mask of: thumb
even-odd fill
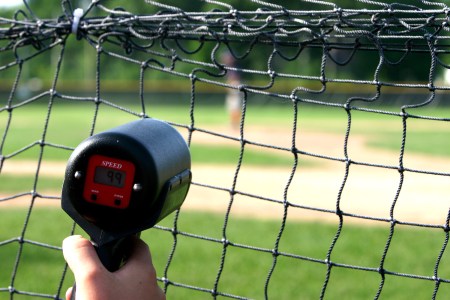
[[[65,295],[66,299],[67,300],[71,300],[72,298],[73,287],[69,287],[71,288],[68,288]]]
[[[98,257],[98,256],[93,246],[90,241],[78,235],[70,236],[65,239],[64,240],[62,245],[64,257],[70,268],[74,274],[76,280],[80,278],[84,275],[91,274],[100,268],[104,268]]]

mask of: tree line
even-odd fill
[[[168,40],[163,46],[157,45],[151,49],[163,55],[152,55],[128,49],[123,45],[105,44],[105,52],[110,51],[131,59],[146,61],[168,69],[175,61],[175,70],[184,73],[188,73],[197,66],[181,60],[199,61],[211,64],[224,63],[224,53],[232,52],[235,57],[234,66],[247,70],[272,71],[279,74],[290,74],[319,77],[323,76],[342,79],[347,78],[373,80],[376,75],[380,81],[399,81],[428,82],[433,58],[438,58],[445,62],[447,53],[432,53],[426,40],[391,39],[377,40],[367,36],[336,37],[325,41],[319,39],[309,43],[268,43],[253,39],[246,41],[234,40],[222,41],[218,51],[212,52],[217,45],[216,41],[206,42],[202,40]],[[72,35],[65,42],[64,57],[60,77],[67,80],[95,80],[97,49],[83,38],[79,39]],[[54,75],[61,50],[59,46],[35,56],[40,51],[35,44],[20,48],[15,54],[12,50],[0,52],[0,66],[4,66],[16,60],[16,54],[21,58],[33,57],[24,66],[23,71],[28,78],[48,78]],[[28,0],[30,10],[23,6],[9,9],[0,9],[1,17],[11,18],[20,8],[24,12],[18,18],[41,19],[55,19],[63,16],[63,9],[86,8],[92,1],[78,0]],[[139,80],[140,66],[110,55],[100,55],[101,79],[122,80]],[[227,11],[231,7],[244,11],[254,11],[261,4],[239,0],[229,0],[222,6],[201,1],[165,0],[164,5],[178,7],[185,11]],[[151,15],[165,9],[150,5],[144,1],[130,1],[106,0],[97,2],[105,7],[128,11],[137,15]],[[328,5],[308,2],[289,2],[281,0],[269,0],[273,5],[298,10],[334,10],[332,3]],[[350,0],[333,1],[339,7],[357,9],[380,9],[380,7]],[[7,68],[0,72],[0,78],[13,79],[17,73],[17,68]],[[255,80],[267,78],[267,74],[245,72],[241,75],[247,80]],[[147,77],[158,79],[168,79],[174,77],[164,72],[148,72]],[[412,0],[403,2],[397,9],[414,9],[411,5],[420,5],[422,1]],[[106,17],[108,13],[98,8],[94,8],[87,17]],[[174,61],[169,50],[174,50],[181,59]],[[439,76],[445,69],[437,65],[435,76]],[[0,40],[0,48],[6,48],[9,40]],[[388,14],[381,16],[385,22],[394,21]],[[212,68],[212,76],[219,74],[220,70]],[[299,34],[298,40],[309,39]],[[368,30],[374,30],[378,27],[374,26]],[[415,34],[422,34],[418,30]]]

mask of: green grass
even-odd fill
[[[11,193],[24,192],[28,192],[32,190],[34,186],[35,177],[30,175],[8,175],[0,174],[0,191],[4,194]],[[63,179],[59,177],[39,176],[38,182],[35,190],[42,191],[57,191],[61,190]]]
[[[445,238],[444,230],[434,229],[410,229],[397,226],[385,263],[385,268],[390,271],[432,277],[436,260]],[[219,267],[223,244],[178,235],[177,246],[167,277],[174,282],[212,289]],[[264,299],[264,284],[274,257],[269,253],[235,247],[230,245],[227,249],[223,272],[219,284],[219,291],[257,299]],[[325,278],[326,264],[279,256],[268,290],[270,299],[318,299]],[[331,256],[333,262],[377,269],[389,232],[389,226],[361,226],[346,224]],[[14,284],[16,289],[41,293],[55,294],[64,265],[61,252],[25,243]],[[323,262],[337,228],[336,224],[291,221],[287,223],[279,248],[280,252],[309,257]],[[378,273],[333,266],[325,299],[369,299],[374,297],[382,278]],[[229,242],[267,249],[273,248],[280,226],[280,221],[242,219],[231,215],[226,232]],[[72,221],[58,208],[38,208],[33,210],[25,235],[26,239],[59,246],[63,238],[69,234]],[[386,283],[381,295],[383,299],[430,299],[434,288],[433,281],[386,275]],[[179,219],[178,230],[220,240],[222,236],[223,216],[203,213],[182,212]],[[142,238],[150,245],[158,276],[162,276],[172,245],[173,238],[170,232],[154,229],[143,232]],[[23,226],[26,214],[26,209],[11,208],[0,210],[0,228],[9,228],[0,232],[0,241],[19,236]],[[11,275],[19,246],[16,242],[0,246],[0,288],[11,285]],[[168,299],[211,299],[210,294],[169,286]],[[447,249],[439,268],[439,277],[450,280],[450,253]],[[442,283],[437,299],[444,299],[450,291],[450,284]],[[70,275],[65,281],[63,291],[72,284],[74,278]],[[161,224],[171,227],[172,220],[170,216]]]
[[[94,105],[90,103],[82,103],[72,104],[56,102],[49,117],[49,123],[45,138],[47,142],[70,147],[75,147],[90,134],[94,115]],[[375,114],[353,110],[350,137],[363,137],[368,146],[399,152],[402,134],[402,119],[396,116]],[[47,114],[47,106],[42,103],[23,106],[12,111],[12,119],[3,150],[3,155],[9,155],[43,138],[42,134]],[[449,157],[450,139],[445,138],[450,132],[450,125],[446,122],[408,118],[407,123],[407,130],[406,150],[415,153]],[[336,134],[343,138],[347,125],[347,113],[341,108],[300,105],[298,117],[298,135],[303,132]],[[289,136],[292,130],[293,114],[291,105],[248,105],[245,126],[256,126],[283,129]],[[228,118],[225,109],[221,106],[198,105],[194,111],[194,126],[210,130],[217,130],[217,126],[227,126]],[[148,107],[146,112],[152,117],[179,124],[190,125],[189,106],[155,105]],[[101,104],[96,121],[95,133],[124,123],[136,119],[134,115]],[[225,145],[212,145],[208,147],[196,145],[193,158],[210,163],[210,157],[215,157],[215,162],[233,164],[237,161],[234,155],[228,155],[230,149]],[[45,159],[66,161],[71,151],[51,147],[45,147]],[[450,115],[450,108],[435,108],[417,110],[422,115],[445,117]],[[261,157],[256,159],[257,164],[283,165],[286,161],[280,154],[280,159]],[[18,155],[20,159],[33,159],[37,157],[40,147],[36,144],[33,148]],[[0,114],[0,127],[6,126],[9,115],[5,111]],[[130,111],[138,114],[140,110],[139,106],[123,103]],[[220,155],[204,155],[210,151],[221,152]]]
[[[91,125],[93,121],[93,104],[60,104],[53,107],[45,139],[47,143],[62,145],[74,148],[84,139],[88,137],[91,131]],[[25,107],[14,110],[12,116],[12,121],[9,128],[3,151],[3,155],[10,155],[27,146],[35,144],[32,148],[17,155],[18,159],[35,159],[39,156],[40,146],[36,142],[44,138],[42,134],[44,127],[47,111],[46,105],[30,105]],[[236,155],[239,151],[240,146],[237,142],[235,147],[224,145],[202,145],[196,144],[192,146],[193,162],[211,162],[211,157],[214,157],[214,162],[220,164],[236,164]],[[103,105],[97,117],[95,133],[136,119],[136,116]],[[197,126],[222,126],[227,124],[227,115],[223,109],[215,106],[204,106],[196,109],[196,120]],[[159,106],[150,112],[156,118],[180,124],[190,124],[189,113],[185,108],[177,106]],[[255,151],[248,151],[252,153],[248,156],[247,160],[249,164],[272,165],[292,165],[292,160],[285,153],[275,154],[260,153]],[[71,151],[50,146],[45,148],[44,155],[47,160],[67,161]],[[0,123],[7,123],[8,115],[0,112]],[[138,107],[131,107],[135,113],[139,112]]]
[[[397,226],[384,266],[388,271],[432,277],[436,260],[445,238],[444,230],[403,228]],[[223,247],[221,243],[191,238],[179,235],[175,255],[167,276],[172,281],[212,290],[219,266]],[[218,291],[259,299],[264,298],[263,286],[274,259],[270,253],[229,246]],[[280,255],[268,289],[270,299],[318,299],[327,270],[325,264]],[[359,226],[346,223],[331,256],[333,262],[377,269],[389,232],[388,224],[373,226]],[[20,290],[54,294],[65,265],[59,251],[25,243],[13,286]],[[323,262],[337,229],[336,224],[297,222],[291,220],[287,223],[278,251],[313,258]],[[65,104],[57,102],[53,108],[45,140],[51,143],[73,147],[90,134],[94,114],[92,104]],[[360,136],[371,147],[399,152],[402,133],[402,123],[399,117],[352,111],[350,139]],[[334,266],[331,271],[325,299],[370,299],[374,297],[382,278],[378,273]],[[445,122],[408,118],[407,123],[406,151],[425,155],[449,157],[450,139],[446,138],[450,128]],[[29,105],[14,110],[2,155],[9,155],[42,138],[47,109],[46,105]],[[227,238],[233,243],[272,250],[280,227],[280,221],[242,219],[232,216],[227,227]],[[24,238],[57,246],[70,231],[71,221],[59,208],[41,208],[33,210]],[[347,125],[347,113],[341,108],[316,108],[309,106],[299,106],[298,135],[303,132],[336,134],[343,138]],[[386,280],[381,299],[430,299],[435,282],[390,275],[386,275]],[[293,114],[290,106],[248,106],[245,126],[273,127],[291,132]],[[193,163],[237,165],[240,147],[237,141],[234,145],[214,143],[210,144],[193,143],[191,150]],[[182,212],[179,222],[179,230],[220,240],[222,236],[223,216],[203,213]],[[150,244],[157,269],[161,277],[174,239],[170,232],[153,229],[143,233],[143,238]],[[292,166],[292,155],[283,151],[262,151],[253,147],[247,147],[243,159],[244,164],[262,166]],[[26,215],[26,209],[1,208],[0,213],[0,242],[21,235]],[[195,126],[213,131],[227,125],[227,115],[221,106],[196,106],[195,111]],[[19,248],[18,242],[0,246],[0,289],[11,285],[11,275]],[[152,117],[186,125],[190,124],[189,107],[159,105],[146,112]],[[0,193],[26,191],[33,189],[34,175],[0,174]],[[102,105],[98,115],[96,132],[133,120],[135,116]],[[170,286],[168,292],[169,299],[211,299],[209,294]],[[38,191],[59,190],[63,179],[42,174],[37,183]],[[44,147],[44,161],[66,161],[70,154],[69,150]],[[450,280],[450,254],[448,246],[439,269],[439,277]],[[41,147],[36,146],[15,156],[12,160],[37,160]],[[425,115],[449,116],[450,108],[421,111]],[[450,284],[442,283],[437,299],[442,299],[450,293]],[[0,128],[6,128],[8,115],[6,111],[0,113]],[[64,284],[63,290],[72,285],[73,279],[70,274]],[[139,113],[138,107],[130,105],[129,109]],[[162,223],[169,227],[171,222],[169,218]]]
[[[408,118],[406,124],[406,133],[405,152],[410,153],[434,156],[438,156],[450,158],[450,141],[447,137],[450,132],[450,126],[449,122]],[[355,134],[367,138],[366,142],[368,146],[382,149],[391,150],[399,153],[401,146],[403,131],[403,126],[401,118],[393,116],[368,115],[362,112],[356,112],[352,121],[352,129],[351,134]],[[446,108],[435,108],[426,110],[422,109],[420,112],[427,116],[446,117],[450,116],[450,110]]]
[[[216,165],[238,164],[240,150],[239,147],[206,145],[194,145],[191,147],[192,163],[210,163]],[[294,160],[292,154],[286,153],[276,155],[269,153],[252,150],[246,150],[243,159],[243,163],[247,166],[271,166],[292,167]],[[7,194],[32,191],[36,179],[34,175],[12,174],[0,174],[0,193]],[[50,176],[46,174],[38,175],[38,180],[36,190],[41,191],[59,191],[62,186],[63,180],[62,176]],[[314,163],[307,161],[302,161],[302,166],[314,166]]]
[[[51,143],[73,147],[90,134],[93,117],[93,103],[69,104],[56,102],[49,119],[49,126],[45,140]],[[402,139],[402,123],[399,117],[387,115],[377,115],[352,110],[352,119],[349,149],[353,156],[351,141],[361,136],[369,147],[389,150],[399,153]],[[446,138],[450,131],[450,125],[438,121],[409,118],[407,121],[406,154],[415,153],[448,158],[450,153],[450,139]],[[41,103],[15,109],[12,114],[12,119],[2,152],[3,155],[9,155],[42,138],[42,132],[47,111],[47,107]],[[325,133],[339,135],[342,144],[347,124],[347,114],[342,108],[320,108],[309,106],[300,106],[298,122],[298,134],[305,132],[318,134]],[[193,164],[207,164],[236,166],[239,159],[240,142],[217,144],[218,138],[212,138],[212,144],[197,143],[195,131],[191,151]],[[289,105],[268,106],[249,106],[245,126],[275,127],[286,131],[286,135],[290,134],[292,123],[292,110]],[[286,151],[276,150],[265,151],[255,146],[246,145],[243,160],[243,166],[276,167],[291,167],[293,163],[293,155]],[[212,130],[227,126],[227,115],[221,106],[197,106],[195,112],[195,126]],[[0,194],[9,194],[19,192],[27,192],[33,189],[34,175],[13,175],[2,173],[0,177]],[[136,116],[105,106],[101,106],[98,115],[96,132],[133,120]],[[190,124],[188,107],[156,105],[148,113],[154,117],[182,124]],[[60,191],[63,179],[40,174],[37,187],[37,191]],[[65,164],[71,154],[69,150],[46,146],[43,157],[44,161],[58,161]],[[9,162],[24,160],[37,161],[41,147],[37,144],[31,148],[5,161],[5,168]],[[441,117],[450,114],[450,108],[421,110],[421,114]],[[321,161],[299,156],[301,167],[315,167],[320,166]],[[0,116],[0,124],[7,121],[8,115],[5,111]],[[139,113],[139,108],[131,105],[129,109]],[[324,148],[320,154],[326,154],[328,149]],[[300,149],[305,146],[300,143],[296,146]]]
[[[448,137],[449,132],[424,131],[422,132],[409,132],[406,137],[405,150],[406,152],[434,156],[440,156],[448,158],[450,157],[450,141]],[[401,145],[401,138],[398,134],[392,133],[387,133],[382,136],[380,136],[375,140],[369,141],[368,144],[370,146],[399,152]]]
[[[47,142],[75,148],[78,143],[89,135],[94,115],[94,105],[90,103],[71,104],[56,102],[49,117],[49,125],[45,138]],[[352,125],[350,135],[350,154],[352,139],[362,137],[369,147],[386,149],[399,154],[403,129],[401,119],[395,116],[370,114],[365,112],[352,111]],[[28,145],[41,139],[47,112],[46,104],[33,104],[13,110],[11,123],[2,151],[3,155],[9,155]],[[406,153],[416,153],[433,156],[449,157],[450,141],[446,136],[450,133],[450,125],[432,120],[422,120],[410,118],[407,122]],[[326,107],[321,109],[311,106],[299,106],[298,131],[300,141],[303,132],[320,134],[324,133],[340,135],[342,142],[347,125],[347,114],[342,108]],[[198,143],[195,138],[197,133],[195,133],[191,149],[193,163],[228,165],[235,166],[239,159],[240,143],[217,143],[218,138],[212,138],[212,144]],[[272,127],[285,130],[287,137],[291,130],[293,114],[290,105],[253,106],[249,105],[245,126]],[[276,150],[264,151],[256,146],[245,147],[243,165],[270,167],[270,166],[291,167],[293,163],[293,155],[286,151]],[[221,106],[197,106],[195,110],[195,125],[201,128],[220,130],[218,126],[227,127],[227,114]],[[181,124],[190,124],[189,108],[184,106],[154,105],[147,113],[157,118]],[[131,114],[103,105],[99,111],[95,133],[137,118]],[[34,180],[33,176],[17,176],[0,174],[0,191],[4,193],[31,190]],[[46,146],[44,152],[43,161],[59,161],[64,164],[71,154],[70,150]],[[39,177],[38,188],[43,189],[59,189],[62,181],[43,174]],[[41,147],[37,143],[31,148],[18,154],[12,160],[30,160],[37,161]],[[450,115],[450,109],[441,109],[421,110],[422,115],[441,116]],[[321,163],[299,156],[302,166],[315,167]],[[3,111],[0,115],[0,124],[7,121],[9,115]],[[140,107],[129,105],[129,109],[137,113]],[[296,146],[300,149],[304,146],[300,143]],[[323,154],[327,154],[327,149],[323,149]]]
[[[194,163],[219,164],[228,164],[235,165],[238,161],[240,153],[240,145],[233,146],[223,145],[205,145],[193,144],[191,147],[191,158]],[[276,166],[291,167],[294,162],[293,154],[286,152],[281,152],[278,154],[269,153],[262,151],[257,151],[253,149],[245,149],[243,159],[243,163],[247,165],[258,166]]]

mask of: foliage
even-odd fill
[[[206,42],[201,40],[157,41],[152,54],[134,50],[128,54],[122,46],[130,41],[123,40],[123,45],[103,44],[105,51],[111,51],[127,59],[142,61],[155,60],[168,69],[173,62],[171,56],[174,50],[180,58],[195,60],[214,64],[223,63],[223,53],[230,51],[240,58],[236,63],[238,67],[266,72],[270,69],[276,72],[308,76],[320,76],[320,66],[326,61],[325,76],[333,78],[353,78],[373,80],[375,71],[380,61],[380,55],[384,57],[379,79],[386,81],[402,81],[427,82],[431,63],[431,56],[427,48],[426,41],[407,41],[400,45],[395,39],[382,41],[387,45],[397,45],[402,51],[388,51],[388,47],[370,50],[364,50],[362,46],[378,47],[373,39],[350,37],[312,43],[301,49],[297,43],[294,47],[280,44],[274,45],[259,43],[254,47],[255,40],[237,42],[222,40],[214,57],[211,52],[216,45],[216,41]],[[96,53],[95,44],[90,44],[85,38],[77,39],[70,34],[63,44],[65,57],[60,74],[60,80],[75,80],[94,81],[96,74]],[[13,62],[16,56],[27,61],[23,69],[28,78],[39,78],[44,81],[51,81],[55,74],[56,64],[63,47],[58,45],[50,51],[42,51],[34,46],[21,47],[15,54],[12,50],[0,55],[0,66]],[[79,7],[87,8],[89,1],[79,0],[65,1],[45,0],[28,0],[31,11],[23,7],[23,13],[18,15],[17,19],[55,19],[63,16],[63,8],[69,10]],[[139,80],[141,66],[119,58],[106,55],[105,52],[100,55],[102,79],[129,80]],[[217,3],[211,4],[205,1],[191,1],[173,0],[164,2],[165,5],[178,7],[186,11],[230,11],[230,7],[242,11],[255,10],[262,5],[249,1],[228,0],[223,6]],[[335,3],[288,2],[280,0],[272,0],[271,3],[280,5],[293,10],[329,10],[337,7],[359,9],[363,8],[374,9],[384,9],[386,5],[349,0],[334,1]],[[125,10],[137,15],[151,15],[165,10],[141,1],[130,1],[106,0],[99,3],[111,9]],[[176,71],[189,74],[195,66],[177,60],[175,66]],[[165,72],[146,72],[146,78],[158,79],[177,78]],[[414,9],[409,3],[420,6],[425,5],[413,0],[397,4],[391,3],[393,9]],[[0,71],[0,78],[13,78],[20,68],[17,66]],[[242,75],[243,80],[268,80],[269,76],[247,73]],[[107,13],[96,7],[86,17],[107,16]],[[0,12],[3,16],[12,17],[14,10],[4,10]],[[424,52],[407,52],[410,47],[425,48]],[[353,46],[346,49],[333,47],[334,43]],[[192,54],[180,51],[181,47],[190,50],[201,49]],[[331,60],[342,62],[352,58],[345,66],[338,65]],[[275,50],[277,53],[268,67],[267,63]],[[396,63],[405,53],[409,53],[400,64]],[[219,74],[220,70],[212,68],[211,73]],[[49,46],[50,40],[39,48]],[[9,41],[0,41],[2,47]],[[162,54],[155,56],[156,51]],[[291,57],[286,60],[281,57]]]

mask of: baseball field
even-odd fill
[[[351,126],[347,144],[345,138],[349,119],[346,111],[338,107],[317,108],[299,105],[295,128],[292,105],[256,105],[247,107],[243,131],[230,127],[225,109],[220,106],[197,106],[192,117],[189,106],[156,105],[146,113],[151,117],[171,122],[190,143],[192,160],[193,184],[178,218],[176,251],[168,273],[163,274],[173,243],[173,236],[169,230],[173,225],[173,217],[169,217],[158,227],[143,233],[143,239],[149,243],[159,276],[189,287],[183,290],[169,285],[168,294],[172,299],[193,298],[198,299],[209,298],[220,266],[224,234],[232,245],[226,249],[227,254],[218,288],[221,292],[257,299],[263,298],[265,282],[274,260],[271,250],[277,245],[278,251],[286,254],[279,257],[267,291],[272,299],[295,299],[300,293],[304,299],[317,299],[324,284],[328,266],[326,259],[332,245],[331,260],[337,265],[332,267],[326,293],[329,299],[366,299],[375,297],[382,278],[378,270],[383,256],[385,269],[393,274],[386,275],[382,296],[386,299],[429,299],[437,285],[430,279],[436,272],[446,281],[440,284],[440,295],[450,294],[450,251],[444,247],[449,233],[437,227],[448,223],[450,176],[429,175],[425,173],[450,173],[450,154],[449,125],[443,122],[411,118],[407,120],[406,144],[402,162],[407,171],[401,176],[398,169],[404,127],[400,117],[394,114],[379,115],[357,110],[351,112]],[[33,242],[24,244],[19,264],[17,257],[19,243],[4,243],[0,245],[0,270],[11,270],[0,273],[0,287],[8,287],[12,279],[17,289],[55,294],[65,266],[59,248],[63,238],[71,233],[72,222],[59,208],[59,198],[66,162],[73,148],[89,135],[137,118],[139,106],[122,104],[129,112],[102,104],[96,115],[93,103],[75,104],[55,102],[49,115],[47,105],[35,104],[15,109],[11,115],[5,112],[0,113],[0,126],[7,129],[1,150],[5,158],[0,175],[0,241],[7,241],[24,233],[25,239]],[[450,115],[450,108],[415,110],[413,113],[444,117]],[[346,214],[341,224],[336,213],[336,205]],[[74,283],[70,273],[64,281],[63,290]],[[297,162],[291,150],[293,142],[300,152]],[[45,197],[36,197],[31,207],[31,189]],[[345,152],[354,163],[346,171]],[[389,221],[391,213],[398,222],[394,229]],[[192,291],[189,286],[203,287],[205,291]],[[230,202],[230,189],[238,191]],[[40,247],[39,243],[52,245],[56,248]],[[438,269],[435,264],[444,248]],[[284,200],[292,204],[285,212]],[[188,125],[194,125],[196,130],[188,132]],[[411,224],[426,224],[431,226],[412,226]],[[389,240],[387,255],[383,254]],[[39,141],[46,141],[44,148]]]

